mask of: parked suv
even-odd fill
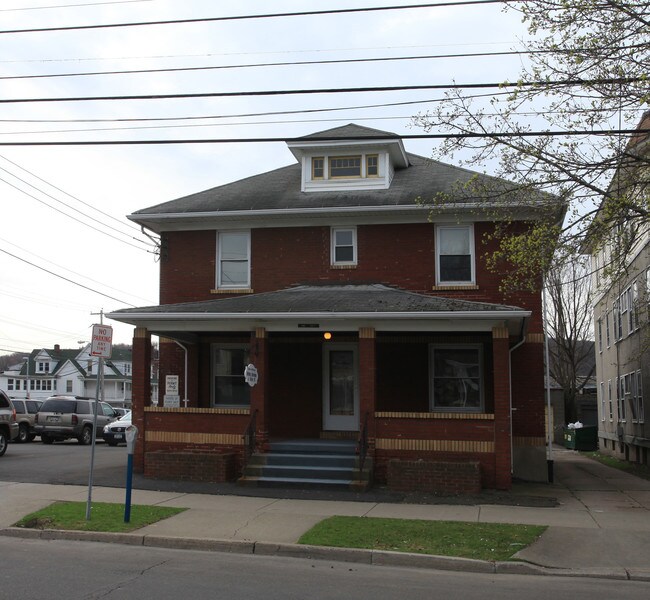
[[[16,421],[16,412],[14,406],[6,394],[0,389],[0,457],[6,452],[8,442],[17,438],[19,429],[18,424]]]
[[[16,411],[16,420],[19,427],[18,442],[31,442],[36,435],[34,429],[35,416],[42,404],[42,400],[10,399]]]
[[[34,430],[40,436],[43,443],[50,444],[56,441],[63,441],[70,438],[76,438],[80,444],[89,444],[92,440],[95,399],[75,396],[52,396],[44,401],[36,416]],[[108,403],[100,402],[98,406],[97,417],[98,436],[100,436],[104,426],[119,416]]]

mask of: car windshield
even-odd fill
[[[129,412],[119,418],[118,420],[121,421],[131,421],[131,412]]]

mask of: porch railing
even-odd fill
[[[364,465],[368,450],[368,412],[365,415],[363,424],[360,433],[357,451],[359,455],[359,478],[361,478],[363,471]]]
[[[250,458],[255,451],[256,445],[256,426],[257,410],[255,410],[251,416],[251,418],[243,436],[244,446],[244,467],[248,464]]]

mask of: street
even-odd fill
[[[596,579],[492,575],[373,566],[310,560],[177,550],[84,542],[27,540],[0,537],[0,550],[3,587],[1,595],[12,600],[40,600],[44,598],[66,598],[70,600],[101,598],[105,600],[138,599],[175,600],[179,598],[244,600],[249,599],[329,599],[352,598],[356,600],[407,599],[483,600],[525,597],[529,600],[596,600],[616,598],[649,597],[650,583]]]

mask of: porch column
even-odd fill
[[[258,381],[256,385],[251,388],[251,417],[257,410],[256,421],[256,439],[258,447],[263,450],[267,449],[269,440],[268,427],[268,390],[269,386],[268,347],[268,340],[267,333],[265,328],[257,328],[252,332],[251,339],[251,361],[257,369],[258,373]]]
[[[145,440],[144,419],[144,407],[150,403],[151,397],[151,334],[145,327],[137,327],[134,331],[132,354],[133,367],[132,372],[132,422],[138,429],[139,433],[135,448],[134,459],[134,470],[140,474],[144,471]]]
[[[511,443],[510,381],[509,364],[509,333],[506,327],[494,327],[492,331],[493,359],[494,387],[494,413],[495,445],[496,489],[509,490],[512,482]]]
[[[373,456],[374,452],[376,434],[375,425],[376,395],[376,333],[374,328],[366,327],[361,327],[359,331],[359,385],[360,407],[360,428],[362,432],[365,423],[367,422],[367,429],[369,453]]]

